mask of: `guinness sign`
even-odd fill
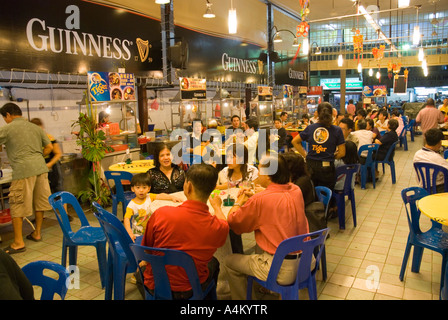
[[[160,22],[154,19],[122,10],[117,14],[119,10],[110,7],[79,0],[22,0],[17,2],[5,1],[0,12],[0,34],[3,39],[14,39],[14,41],[0,41],[0,67],[6,69],[15,68],[29,70],[47,70],[53,73],[59,72],[66,73],[85,73],[89,70],[111,71],[121,67],[134,74],[143,76],[153,71],[162,69],[161,41]]]

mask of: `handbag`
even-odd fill
[[[309,226],[309,232],[313,232],[327,228],[327,223],[325,206],[322,202],[318,201],[314,201],[305,207],[305,214],[307,218]],[[314,197],[316,200],[315,190],[313,185],[313,191]]]

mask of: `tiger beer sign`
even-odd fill
[[[52,72],[85,73],[89,70],[109,70],[124,67],[129,72],[144,75],[145,72],[162,69],[161,55],[160,50],[153,50],[155,42],[160,44],[161,38],[159,21],[121,10],[119,15],[117,9],[85,1],[75,0],[60,0],[56,1],[48,0],[22,0],[17,2],[5,1],[0,12],[0,34],[2,38],[15,39],[15,41],[0,41],[0,51],[4,52],[0,58],[0,67],[7,68],[18,68],[30,70],[38,70],[43,69]]]

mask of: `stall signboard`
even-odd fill
[[[206,79],[198,79],[183,77],[179,78],[181,96],[181,100],[206,100]]]
[[[43,71],[53,73],[85,74],[90,70],[111,71],[123,66],[129,72],[143,76],[158,73],[162,70],[161,30],[160,21],[150,17],[90,1],[74,0],[22,0],[18,1],[2,1],[2,10],[0,10],[0,35],[4,41],[0,41],[0,69],[16,69]]]
[[[88,81],[89,99],[93,102],[103,102],[117,100],[134,101],[136,100],[135,93],[135,78],[133,74],[127,73],[105,72],[96,72],[88,71]]]
[[[383,97],[387,96],[387,86],[385,85],[374,85],[372,86],[364,86],[363,89],[363,95],[366,97]]]
[[[321,86],[310,86],[308,91],[308,95],[322,95],[323,93],[323,87]]]
[[[288,99],[292,99],[294,95],[294,87],[290,85],[283,85],[283,98]]]
[[[320,84],[323,88],[323,90],[340,90],[340,79],[338,78],[330,78],[326,79],[320,79]],[[358,90],[362,90],[363,88],[363,82],[361,81],[357,78],[347,78],[346,81],[346,89],[350,90],[354,90],[354,89]]]
[[[308,87],[304,86],[300,86],[299,88],[298,86],[298,93],[301,94],[307,94],[308,92]]]
[[[258,96],[258,100],[264,102],[273,101],[273,87],[267,86],[258,86],[257,88]]]

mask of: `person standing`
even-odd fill
[[[306,162],[315,186],[324,186],[333,190],[336,178],[336,175],[334,163],[335,159],[341,159],[345,154],[345,141],[343,133],[340,127],[332,125],[332,106],[328,102],[320,103],[317,109],[318,112],[319,122],[308,126],[305,130],[296,136],[292,141],[293,146],[302,156],[306,158]],[[309,150],[308,155],[302,147],[302,141],[308,142],[309,146]]]
[[[355,116],[356,112],[356,106],[355,106],[353,101],[354,100],[350,99],[348,104],[347,107],[347,113],[353,115],[351,116]]]
[[[23,118],[21,109],[15,103],[7,103],[0,109],[0,113],[7,124],[7,125],[0,128],[0,144],[5,145],[8,158],[11,164],[13,170],[9,198],[13,229],[14,231],[14,241],[4,251],[10,254],[26,251],[22,233],[23,219],[30,216],[35,212],[36,223],[35,230],[26,237],[34,241],[38,241],[42,240],[41,233],[44,211],[53,210],[48,201],[48,198],[51,194],[48,178],[48,168],[43,157],[50,154],[53,149],[51,142],[43,130],[39,127]]]
[[[251,165],[255,164],[255,160],[256,160],[255,154],[257,149],[259,134],[258,130],[259,128],[258,120],[256,118],[252,117],[245,122],[243,122],[245,131],[244,132],[247,137],[247,139],[244,143],[244,144],[248,150],[248,164],[252,164]]]
[[[435,107],[434,99],[430,98],[427,99],[425,108],[421,109],[417,115],[416,119],[416,123],[420,125],[423,135],[430,129],[438,127],[438,124],[442,124],[444,121],[444,116],[442,112]]]
[[[444,113],[445,116],[448,116],[448,98],[446,98],[443,100],[443,104],[438,107],[439,110],[443,113]]]

